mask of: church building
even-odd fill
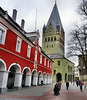
[[[73,63],[65,57],[65,34],[62,23],[60,17],[58,10],[57,3],[55,2],[54,6],[48,21],[46,26],[45,24],[43,27],[42,42],[42,48],[49,57],[54,61],[52,71],[52,81],[55,82],[62,81],[64,82],[68,80],[69,81],[73,81],[74,79],[74,63]]]

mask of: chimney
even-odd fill
[[[25,21],[23,18],[21,21],[21,27],[24,31],[24,27]]]
[[[17,10],[15,9],[13,9],[13,12],[12,19],[16,22]]]

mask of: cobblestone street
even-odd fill
[[[39,86],[35,86],[27,88],[24,88],[20,90],[16,91],[12,91],[2,94],[0,94],[0,100],[87,100],[87,89],[83,89],[82,93],[79,88],[78,86],[77,88],[75,84],[73,87],[73,84],[70,84],[69,90],[66,90],[65,84],[63,82],[62,86],[62,90],[61,88],[60,95],[58,96],[54,96],[53,94],[53,90],[54,84],[50,85]]]

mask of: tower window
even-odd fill
[[[53,48],[53,43],[52,46]]]
[[[57,25],[57,32],[60,32],[60,27],[61,26]]]
[[[48,43],[50,41],[50,37],[48,37]]]
[[[53,41],[53,37],[51,37],[51,41]]]
[[[56,37],[54,37],[54,41],[56,41]]]
[[[48,49],[48,44],[47,47]]]
[[[60,65],[60,61],[58,61],[58,67]]]
[[[45,42],[47,42],[47,38],[45,38]]]

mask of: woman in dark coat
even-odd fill
[[[59,95],[59,88],[57,82],[54,87],[54,95],[57,95],[55,96]]]
[[[68,91],[69,84],[68,80],[67,82],[66,80],[66,88]]]

